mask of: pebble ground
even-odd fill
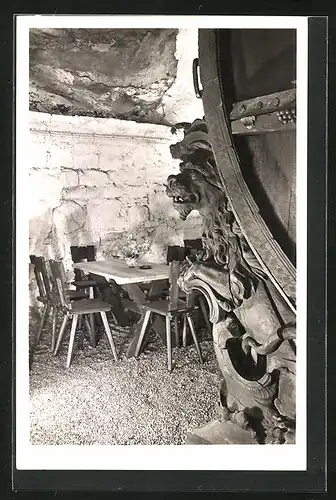
[[[115,363],[107,339],[98,326],[98,343],[96,348],[92,348],[83,330],[78,332],[74,348],[74,356],[70,369],[65,367],[69,336],[69,330],[56,357],[49,351],[51,324],[47,325],[35,350],[30,376],[30,440],[33,445],[66,445],[120,444],[124,445],[185,444],[188,432],[217,418],[216,407],[220,375],[210,335],[204,332],[200,332],[201,347],[205,362],[200,364],[194,346],[173,349],[173,371],[168,373],[166,349],[160,339],[151,334],[151,343],[138,358],[126,358],[125,353],[134,331],[132,327],[121,327],[110,321],[110,327],[116,344],[119,360]],[[37,327],[36,321],[31,321],[30,334],[32,338]]]

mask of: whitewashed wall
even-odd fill
[[[147,258],[153,261],[164,261],[168,244],[183,244],[183,239],[200,237],[201,222],[197,212],[185,222],[181,221],[172,206],[172,202],[165,194],[164,182],[169,174],[178,172],[178,161],[171,159],[168,145],[179,140],[180,136],[171,135],[169,127],[108,119],[52,115],[30,112],[30,150],[27,154],[31,199],[27,212],[30,222],[30,252],[48,258],[63,258],[67,269],[71,270],[70,245],[95,244],[97,249],[97,258],[105,258],[118,253],[126,235],[131,232],[141,237],[146,236],[151,242],[151,249]]]

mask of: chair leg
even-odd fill
[[[55,349],[56,337],[56,326],[57,314],[57,310],[56,306],[53,306],[52,309],[52,332],[51,347],[51,351],[52,353]]]
[[[200,348],[197,338],[196,333],[194,326],[193,321],[189,313],[187,314],[187,318],[192,336],[194,341],[198,356],[201,363],[203,363],[203,359]]]
[[[95,319],[94,314],[90,314],[89,316],[90,320],[91,329],[94,335],[95,329]],[[94,293],[94,289],[95,288],[91,287],[89,289],[89,297],[90,299],[94,299],[95,297]]]
[[[204,296],[200,295],[199,297],[199,301],[204,318],[209,332],[211,335],[212,331],[212,325],[209,319],[208,312],[205,301]]]
[[[44,324],[49,308],[49,304],[47,303],[46,303],[43,308],[41,320],[38,332],[36,338],[36,342],[38,342],[40,340],[42,331]]]
[[[187,318],[185,314],[183,317],[183,326],[182,339],[182,343],[183,347],[186,347],[187,345]]]
[[[139,311],[140,316],[138,320],[135,322],[138,324],[142,324],[144,320],[146,312],[145,314],[144,310],[141,309],[140,313]]]
[[[141,347],[146,331],[149,320],[151,315],[151,311],[150,310],[146,310],[143,321],[141,329],[139,336],[137,345],[135,351],[135,356],[136,358],[139,354]]]
[[[178,318],[176,317],[174,317],[174,325],[175,343],[176,347],[179,347],[180,343],[179,336],[179,327]]]
[[[171,334],[171,330],[170,317],[168,316],[166,316],[166,340],[167,346],[168,366],[168,370],[171,371],[172,369],[172,351]]]
[[[84,318],[85,324],[90,336],[90,342],[92,347],[94,348],[96,347],[96,343],[95,332],[96,331],[92,330],[92,326],[86,315],[84,315]]]
[[[106,312],[102,311],[100,313],[102,319],[106,334],[108,338],[115,360],[118,361],[118,359],[115,345],[111,332],[108,322]]]
[[[72,355],[76,330],[78,319],[78,314],[74,314],[72,320],[71,330],[70,335],[70,339],[67,358],[66,367],[69,368],[71,363]]]
[[[89,317],[90,324],[91,330],[93,333],[94,335],[95,329],[95,319],[94,314],[90,314]]]
[[[78,328],[81,329],[82,327],[82,325],[83,315],[80,315],[78,319]]]
[[[113,320],[115,324],[118,324],[118,321],[115,315],[111,309],[111,315]]]
[[[59,332],[55,350],[54,353],[55,356],[57,354],[63,337],[68,319],[69,319],[69,316],[66,314],[63,319],[63,321]]]

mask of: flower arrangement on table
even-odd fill
[[[121,252],[129,267],[135,267],[142,255],[148,251],[150,247],[150,242],[147,240],[143,240],[141,243],[133,234],[129,234],[126,238],[125,242],[121,249]]]

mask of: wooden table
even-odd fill
[[[108,280],[112,279],[121,285],[125,285],[139,283],[150,282],[169,278],[169,265],[163,264],[143,263],[151,267],[148,269],[143,269],[139,266],[135,267],[129,267],[124,259],[113,259],[111,260],[75,263],[74,267],[88,273],[99,275],[106,278]]]
[[[114,259],[113,260],[86,262],[74,263],[74,267],[88,274],[97,275],[103,277],[110,282],[114,282],[121,286],[128,294],[131,300],[135,305],[138,312],[142,313],[142,309],[137,307],[146,301],[156,298],[169,278],[169,266],[165,264],[143,263],[150,266],[149,270],[138,267],[130,268],[123,259]],[[165,341],[165,332],[164,323],[160,317],[156,317],[152,325],[157,334]],[[141,319],[140,319],[135,337],[130,344],[126,355],[130,357],[134,355],[135,349],[140,331]],[[147,296],[139,285],[146,283],[150,283],[150,287]]]

